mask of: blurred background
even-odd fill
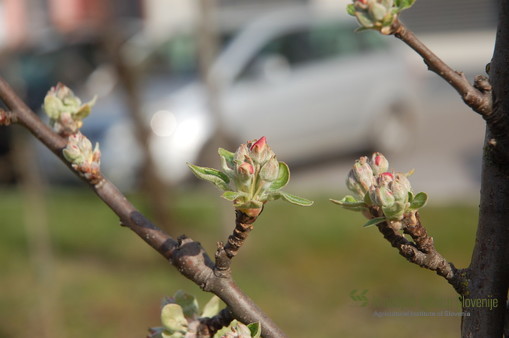
[[[327,198],[339,198],[345,193],[344,178],[356,157],[380,150],[388,157],[392,168],[401,171],[416,170],[411,179],[415,192],[427,191],[431,203],[421,214],[442,253],[459,267],[468,264],[476,227],[483,132],[482,119],[465,107],[453,89],[426,68],[421,59],[399,41],[370,32],[355,33],[356,21],[343,12],[348,1],[158,0],[0,0],[0,73],[43,119],[41,105],[48,89],[61,81],[85,101],[97,96],[97,102],[81,130],[101,147],[103,172],[146,213],[173,236],[184,233],[199,241],[212,253],[216,242],[224,239],[234,226],[230,203],[219,200],[215,189],[197,183],[188,171],[185,162],[218,167],[217,147],[233,150],[241,143],[264,135],[280,160],[290,164],[293,176],[287,190],[316,200],[316,206],[305,210],[275,202],[267,207],[245,249],[234,262],[235,276],[242,288],[293,337],[369,337],[376,335],[402,337],[458,336],[459,316],[375,317],[374,311],[461,311],[452,289],[435,275],[404,262],[375,229],[361,229],[361,216],[330,206]],[[184,279],[130,232],[115,226],[119,222],[67,168],[19,127],[0,127],[0,225],[0,337],[145,337],[147,327],[159,325],[159,300],[181,288],[196,295],[203,304],[210,297]],[[442,59],[471,79],[483,73],[493,51],[497,15],[494,1],[419,1],[401,18]],[[415,333],[415,325],[426,325],[429,331]],[[366,290],[367,304],[354,297]]]

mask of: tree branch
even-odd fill
[[[475,84],[471,85],[468,80],[462,72],[458,72],[452,69],[437,56],[424,44],[402,23],[398,20],[396,23],[394,36],[403,41],[421,56],[429,69],[447,81],[460,95],[465,103],[475,111],[485,118],[489,116],[492,112],[492,105],[491,86],[486,86],[487,80],[484,76],[482,79],[476,79]]]
[[[385,239],[394,247],[397,248],[401,256],[405,257],[408,261],[430,270],[435,271],[438,275],[443,277],[452,285],[459,295],[463,295],[467,292],[466,283],[466,278],[463,270],[456,269],[454,265],[446,260],[435,248],[433,238],[428,235],[426,229],[422,226],[418,212],[415,215],[407,216],[401,221],[403,224],[403,234],[401,232],[395,224],[388,222],[384,222],[377,224],[379,231],[383,234]],[[378,218],[382,215],[380,210],[373,206],[370,211],[371,215]],[[409,241],[404,235],[409,235],[413,241]]]
[[[105,204],[119,217],[121,225],[126,226],[169,261],[183,275],[198,285],[205,291],[214,293],[226,303],[235,318],[246,324],[257,322],[261,324],[263,337],[286,337],[272,320],[265,315],[247,295],[242,292],[234,282],[230,273],[216,274],[214,264],[200,244],[184,236],[174,239],[152,223],[134,207],[120,191],[107,178],[102,178],[98,183],[94,184],[80,176],[92,189]],[[56,134],[33,113],[4,80],[0,77],[0,98],[10,110],[0,112],[0,120],[18,123],[26,128],[57,156],[72,170],[77,173],[63,157],[62,150],[67,144],[67,139]]]
[[[223,272],[230,270],[231,261],[245,241],[253,228],[253,224],[256,220],[258,216],[254,217],[250,216],[236,209],[236,226],[232,234],[227,239],[226,245],[220,242],[217,249],[215,257],[216,259],[216,270]]]

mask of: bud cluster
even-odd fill
[[[180,290],[175,293],[173,298],[165,298],[162,303],[161,320],[163,326],[150,328],[148,338],[160,338],[171,337],[175,338],[196,337],[201,336],[200,327],[202,320],[216,316],[220,311],[220,301],[217,296],[213,296],[205,306],[203,311],[199,311],[199,306],[195,297]],[[257,323],[245,325],[235,320],[233,320],[228,327],[224,327],[214,334],[213,338],[226,337],[250,337],[259,338],[261,334],[261,326]]]
[[[389,164],[386,158],[380,153],[376,152],[369,159],[365,156],[358,159],[353,166],[347,175],[346,184],[348,189],[356,195],[354,196],[347,196],[340,201],[332,200],[331,201],[345,208],[350,210],[367,212],[372,207],[382,211],[383,215],[378,221],[386,221],[397,222],[424,206],[427,200],[427,195],[424,193],[420,193],[414,196],[408,176],[413,172],[405,173],[389,171]],[[369,222],[370,225],[377,224]]]
[[[353,3],[347,6],[347,11],[350,15],[355,16],[362,27],[361,29],[374,29],[379,31],[383,34],[394,34],[393,24],[397,21],[399,12],[412,6],[415,0],[353,0]]]
[[[50,119],[50,124],[56,132],[62,136],[68,136],[77,132],[83,123],[82,120],[90,114],[91,108],[95,102],[95,98],[87,103],[83,104],[79,98],[75,96],[71,89],[60,83],[59,82],[56,86],[52,87],[45,97],[43,107],[44,110]]]
[[[97,143],[93,149],[92,144],[89,139],[84,136],[78,130],[78,132],[69,136],[67,145],[63,150],[63,155],[67,161],[71,163],[73,168],[81,174],[85,178],[93,183],[97,183],[101,180],[100,167],[100,158],[101,154]]]
[[[56,133],[63,137],[67,138],[67,144],[63,151],[64,158],[71,163],[72,167],[82,176],[92,183],[97,184],[102,179],[100,171],[100,151],[97,143],[92,150],[92,145],[89,139],[83,135],[79,130],[83,124],[82,120],[90,114],[91,108],[95,102],[95,98],[90,102],[83,104],[79,98],[67,87],[61,83],[59,83],[49,90],[44,100],[43,108],[50,119],[50,124]]]
[[[234,200],[234,205],[240,209],[258,209],[269,200],[270,190],[271,184],[278,178],[280,165],[274,153],[266,142],[266,138],[263,137],[258,140],[251,141],[241,145],[234,154],[232,162],[225,156],[221,156],[222,169],[234,184],[236,191],[240,193]]]
[[[220,156],[223,171],[188,164],[190,168],[197,177],[211,182],[224,191],[223,197],[233,202],[236,209],[252,217],[258,216],[266,202],[280,198],[291,203],[304,206],[310,206],[313,202],[306,199],[289,194],[280,190],[288,183],[290,175],[288,166],[283,162],[278,161],[275,154],[268,145],[265,136],[257,140],[250,141],[240,146],[235,153],[220,148],[218,152]]]

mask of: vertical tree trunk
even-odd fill
[[[469,294],[465,297],[462,305],[464,312],[469,312],[470,316],[463,317],[462,332],[462,337],[502,337],[509,279],[509,0],[499,0],[499,23],[494,54],[489,73],[491,83],[493,87],[493,112],[486,117],[486,134],[483,152],[482,181],[479,222],[474,250],[471,263],[467,273]]]

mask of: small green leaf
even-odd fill
[[[395,4],[397,8],[398,7],[400,12],[401,11],[410,8],[415,2],[415,0],[395,0]]]
[[[213,317],[219,313],[221,304],[220,298],[214,295],[204,307],[201,317],[206,317],[208,318]]]
[[[221,148],[218,149],[218,154],[222,157],[229,163],[233,163],[234,155],[235,154],[225,149]]]
[[[228,190],[229,188],[228,184],[230,180],[227,175],[217,170],[212,168],[202,167],[187,163],[187,164],[194,174],[199,178],[210,182],[216,185],[219,189],[224,190]]]
[[[279,191],[280,196],[286,201],[296,205],[305,206],[311,206],[314,202],[310,200],[300,197],[281,191]]]
[[[374,27],[374,24],[370,16],[367,12],[363,12],[357,11],[355,14],[356,17],[361,26],[362,26],[365,28],[370,28]]]
[[[275,181],[273,181],[269,188],[269,190],[277,190],[282,188],[282,187],[286,186],[289,181],[290,177],[290,173],[288,165],[284,162],[279,162],[279,167],[278,176]]]
[[[356,10],[354,5],[352,4],[350,4],[346,6],[346,10],[349,15],[354,16],[355,16],[355,14]]]
[[[414,194],[410,191],[408,193],[408,202],[410,203],[412,202],[414,198]]]
[[[181,290],[179,290],[175,293],[174,298],[176,303],[181,306],[184,314],[184,316],[189,318],[194,316],[198,314],[199,310],[198,302],[197,301],[195,297]]]
[[[409,209],[416,210],[421,208],[424,207],[427,202],[428,198],[427,194],[423,192],[421,192],[416,195],[415,196],[410,204],[410,205]]]
[[[366,203],[362,201],[357,200],[356,198],[350,195],[348,195],[346,196],[340,200],[336,200],[330,199],[330,201],[336,204],[347,207],[367,207]]]
[[[355,197],[348,195],[343,198],[344,199],[338,200],[330,199],[331,202],[339,205],[346,209],[353,211],[362,211],[366,209],[367,207],[366,203],[362,201],[357,200]]]
[[[95,104],[97,99],[97,96],[93,96],[95,97],[90,101],[84,104],[76,111],[75,115],[77,119],[83,119],[87,117],[90,113],[92,108]]]
[[[221,197],[225,198],[227,200],[232,201],[236,199],[237,198],[242,195],[242,193],[231,191],[225,191],[222,195]]]
[[[161,321],[165,329],[169,331],[171,334],[176,333],[183,333],[187,332],[187,327],[188,323],[184,316],[184,314],[181,306],[177,304],[172,303],[164,306],[161,312]]]
[[[379,217],[368,220],[363,226],[364,227],[368,227],[379,224],[385,221],[386,221],[385,217]]]
[[[252,323],[247,325],[251,333],[251,337],[254,338],[260,338],[261,336],[261,324],[259,323]]]
[[[236,320],[233,320],[227,327],[223,327],[223,328],[216,332],[213,338],[232,337],[251,337],[251,332],[248,326]]]
[[[370,196],[368,192],[366,194],[365,192],[364,199],[364,203],[369,206],[370,205],[374,204],[373,203]]]
[[[382,210],[386,218],[392,220],[396,220],[401,219],[401,218],[405,212],[407,207],[407,203],[403,202],[396,202],[390,206],[384,207],[382,205]]]

